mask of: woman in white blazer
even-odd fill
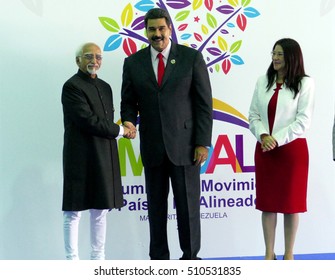
[[[299,219],[299,213],[307,211],[306,203],[309,159],[308,150],[305,134],[310,125],[314,103],[314,80],[307,76],[304,69],[303,56],[299,45],[294,39],[284,38],[275,43],[271,52],[272,60],[266,74],[258,79],[255,88],[249,111],[249,128],[257,140],[255,155],[256,199],[256,209],[262,211],[262,222],[265,245],[265,259],[277,259],[274,250],[277,217],[277,213],[284,213],[285,253],[283,259],[294,259],[293,250]]]

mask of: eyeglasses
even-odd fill
[[[87,54],[89,53],[81,55],[86,59],[90,61],[94,59],[94,56],[97,61],[101,61],[102,59],[102,55],[98,54],[94,55],[95,54]]]
[[[281,57],[285,55],[284,54],[283,52],[276,52],[272,51],[271,54],[272,57],[275,56]]]

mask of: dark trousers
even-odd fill
[[[150,232],[150,250],[149,255],[151,259],[169,259],[170,255],[169,251],[167,233],[168,198],[169,190],[169,180],[170,178],[176,207],[178,231],[180,247],[183,253],[181,259],[197,259],[197,255],[200,249],[200,240],[201,236],[200,225],[200,167],[192,165],[188,166],[175,166],[167,158],[162,165],[155,167],[145,167],[145,174],[148,205],[148,209]]]

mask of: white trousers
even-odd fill
[[[107,218],[106,216],[109,210],[107,209],[100,210],[96,209],[90,209],[90,231],[91,249],[91,253],[90,260],[104,260],[105,258],[106,225]],[[79,228],[79,222],[81,217],[82,211],[64,211],[63,214],[64,221],[63,222],[64,236],[65,252],[67,260],[79,260],[78,244]]]

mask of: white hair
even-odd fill
[[[90,42],[86,42],[88,43],[84,43],[80,45],[76,51],[75,55],[76,57],[77,58],[82,56],[84,47],[88,45],[94,45],[100,48],[101,49],[96,43]]]
[[[87,43],[80,45],[77,49],[75,54],[76,58],[82,56],[83,52],[83,49],[86,44]]]

